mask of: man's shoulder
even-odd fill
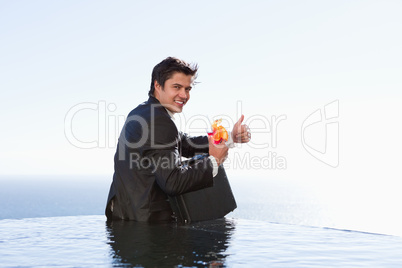
[[[125,125],[125,134],[128,138],[131,135],[138,137],[143,137],[144,134],[151,140],[153,145],[162,145],[166,147],[167,143],[170,146],[175,145],[178,137],[178,129],[166,110],[157,100],[155,102],[151,97],[149,100],[139,105],[128,114]]]
[[[144,120],[148,122],[158,120],[164,120],[169,119],[170,121],[170,117],[167,112],[165,108],[155,99],[151,97],[148,100],[140,104],[129,113],[128,117],[140,117],[144,119]]]
[[[178,134],[177,128],[175,124],[164,107],[154,98],[150,97],[147,101],[139,105],[129,113],[128,118],[127,116],[125,127],[129,130],[133,130],[137,131],[144,130],[145,127],[150,130],[154,133],[159,133],[160,135],[164,135],[169,139],[174,139]]]

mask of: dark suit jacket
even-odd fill
[[[147,101],[140,105],[130,112],[120,135],[114,160],[115,170],[109,194],[105,213],[108,219],[120,219],[142,221],[172,221],[172,211],[168,199],[168,195],[172,196],[213,186],[212,164],[209,159],[205,158],[190,165],[181,165],[181,156],[191,157],[198,153],[208,153],[208,136],[190,137],[178,131],[174,123],[165,109],[156,98],[150,97]]]

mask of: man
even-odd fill
[[[174,219],[173,213],[167,195],[173,196],[213,186],[213,181],[218,171],[218,166],[222,164],[227,156],[228,148],[225,142],[215,145],[212,139],[206,136],[192,137],[178,131],[173,121],[174,114],[182,112],[184,106],[190,100],[190,94],[197,72],[197,67],[175,58],[169,57],[154,67],[152,74],[151,88],[149,92],[149,99],[130,112],[121,133],[115,156],[115,171],[107,202],[106,213],[108,220],[121,219],[151,222],[170,221]],[[228,143],[249,141],[249,133],[246,126],[241,124],[243,117],[236,123],[231,134],[231,139]],[[192,157],[199,153],[208,153],[209,157],[198,160],[191,164],[185,165],[181,162],[181,157]]]

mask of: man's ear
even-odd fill
[[[155,79],[154,84],[154,88],[155,88],[154,92],[154,96],[157,98],[158,98],[160,93],[163,89],[163,88]]]
[[[154,93],[154,95],[157,99],[159,95],[159,93],[162,89],[162,88],[159,83],[155,80],[154,83],[154,89],[155,87]]]
[[[154,88],[160,90],[162,90],[162,87],[155,79],[154,84]]]

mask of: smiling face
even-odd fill
[[[190,98],[190,91],[192,87],[193,80],[193,76],[184,74],[179,72],[177,72],[172,75],[172,77],[166,80],[163,87],[155,80],[155,90],[154,95],[164,107],[173,113],[178,113],[182,112],[183,106],[187,103]]]

